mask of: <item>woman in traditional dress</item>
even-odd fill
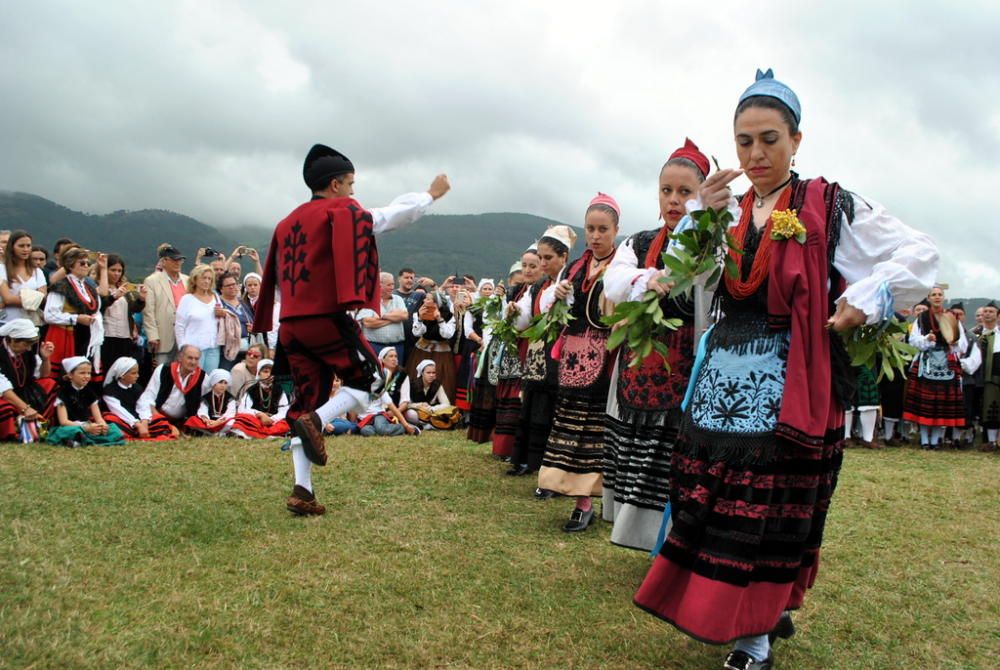
[[[179,430],[164,417],[158,414],[147,420],[139,418],[138,404],[144,389],[137,384],[140,372],[139,362],[134,358],[122,355],[108,369],[103,382],[103,401],[108,410],[102,414],[106,424],[117,426],[128,440],[169,440],[179,436]]]
[[[467,340],[475,346],[475,351],[471,359],[472,371],[472,393],[468,420],[467,439],[477,443],[489,442],[492,436],[496,419],[496,409],[495,404],[496,386],[495,367],[493,381],[490,381],[490,357],[494,352],[495,345],[488,327],[484,322],[486,301],[493,297],[494,287],[492,280],[485,279],[480,282],[478,292],[481,298],[466,312],[464,326]],[[505,454],[497,454],[494,449],[494,454],[500,456]]]
[[[457,424],[458,410],[451,404],[442,384],[437,379],[437,366],[432,359],[425,359],[416,365],[416,374],[409,379],[409,385],[403,388],[401,399],[408,408],[404,414],[409,423],[418,424],[424,429],[431,427],[441,429],[451,428]],[[436,416],[437,420],[432,422]]]
[[[485,354],[494,359],[499,358],[496,366],[495,409],[495,423],[492,441],[492,451],[494,455],[510,457],[512,468],[505,473],[512,476],[522,469],[521,465],[513,463],[515,450],[517,428],[520,420],[523,365],[523,357],[527,350],[528,342],[522,338],[514,345],[505,345],[492,338],[490,348],[493,353]],[[520,281],[511,284],[508,303],[517,303],[530,289],[532,285],[540,276],[538,251],[533,245],[521,256],[521,261],[511,268],[510,276],[515,274],[515,267],[520,270]]]
[[[740,203],[738,224],[732,232],[744,253],[729,252],[739,271],[735,278],[725,277],[717,289],[723,316],[702,341],[680,435],[671,462],[670,490],[673,528],[634,599],[637,605],[699,640],[715,644],[736,643],[722,667],[739,670],[772,668],[769,632],[785,637],[793,630],[785,611],[799,608],[817,573],[824,523],[842,459],[842,424],[849,365],[840,337],[834,333],[892,316],[893,301],[910,306],[932,285],[939,257],[929,237],[903,225],[873,201],[860,198],[823,179],[801,180],[790,169],[801,139],[799,102],[790,88],[775,80],[769,70],[741,95],[735,114],[735,135],[740,165],[753,184]],[[732,203],[726,185],[741,172],[721,169],[702,184],[699,204],[718,210]]]
[[[106,266],[99,269],[107,275],[106,281],[101,281],[99,291],[102,301],[104,339],[101,350],[102,366],[109,371],[120,357],[138,358],[141,354],[137,344],[138,332],[133,316],[141,313],[145,306],[146,289],[144,285],[136,289],[129,286],[125,273],[125,263],[119,254],[108,254]]]
[[[910,366],[904,406],[903,419],[917,424],[919,428],[921,448],[931,450],[938,449],[947,426],[962,427],[965,422],[960,358],[968,348],[964,330],[944,307],[945,296],[942,288],[934,287],[927,297],[930,307],[915,320],[909,336],[909,343],[920,351]]]
[[[40,317],[39,309],[48,289],[48,285],[43,270],[35,265],[31,258],[33,247],[31,236],[25,230],[15,230],[11,234],[3,253],[3,262],[0,266],[0,297],[2,301],[4,315],[0,319],[5,322],[28,317],[28,312]]]
[[[92,328],[93,323],[103,321],[100,313],[101,301],[97,289],[88,278],[91,262],[87,250],[77,247],[71,247],[62,253],[60,262],[67,275],[52,285],[44,310],[44,318],[49,327],[45,338],[54,344],[55,348],[51,358],[52,376],[57,379],[63,376],[61,361],[65,358],[80,355],[89,356],[92,360],[103,341],[103,324],[99,323],[97,328]],[[95,381],[99,381],[96,375],[92,375]]]
[[[412,333],[417,339],[413,352],[407,361],[406,368],[411,380],[417,377],[416,366],[426,358],[434,361],[438,381],[449,398],[455,398],[456,380],[456,372],[451,343],[456,331],[456,321],[448,296],[441,291],[431,291],[425,295],[417,311],[413,316]]]
[[[585,531],[595,516],[591,496],[601,494],[604,434],[603,415],[607,405],[611,363],[606,344],[611,329],[601,321],[612,309],[604,295],[603,274],[615,255],[615,238],[619,228],[620,208],[612,196],[600,193],[590,203],[586,211],[584,226],[588,245],[581,258],[572,264],[564,279],[546,290],[541,299],[541,310],[546,313],[557,300],[567,302],[572,317],[553,349],[552,355],[558,362],[558,388],[550,433],[538,478],[538,488],[576,498],[576,503],[563,530],[567,532]]]
[[[537,340],[525,346],[523,364],[521,409],[516,432],[511,474],[517,476],[532,474],[540,469],[551,429],[555,398],[558,386],[556,365],[551,356],[551,345]],[[540,278],[524,292],[518,301],[509,304],[508,309],[516,315],[514,325],[520,331],[524,331],[541,312],[541,300],[544,292],[560,279],[568,261],[569,254],[576,241],[576,234],[569,226],[555,225],[548,228],[537,243]],[[554,492],[536,488],[534,494],[536,498],[544,500],[555,496]]]
[[[477,338],[481,341],[482,333],[472,332],[472,339],[466,328],[467,317],[474,318],[470,310],[472,306],[472,297],[468,290],[460,289],[455,292],[454,305],[456,328],[451,342],[456,373],[455,394],[455,405],[463,412],[468,412],[471,408],[469,395],[472,375],[472,360],[473,354],[478,347]]]
[[[30,421],[50,421],[53,415],[57,384],[50,376],[50,359],[55,346],[50,342],[38,343],[39,329],[27,318],[19,318],[7,322],[0,329],[0,377],[7,381],[0,385],[0,441],[19,440],[17,417]]]
[[[280,308],[280,301],[276,300],[273,311],[273,329],[267,333],[261,334],[251,333],[250,338],[251,344],[259,343],[264,345],[268,348],[264,353],[264,357],[273,359],[277,343]],[[242,283],[243,287],[242,300],[250,313],[254,314],[261,287],[261,276],[255,272],[249,272],[243,278]]]
[[[255,439],[284,436],[291,430],[285,418],[289,404],[289,399],[280,386],[276,384],[273,375],[274,362],[270,359],[263,359],[257,366],[256,382],[250,386],[238,401],[238,408],[233,428],[233,433],[248,439]]]
[[[214,292],[216,278],[214,270],[210,265],[200,264],[193,269],[188,278],[188,293],[182,297],[177,307],[174,329],[178,347],[189,344],[199,348],[201,355],[199,366],[208,373],[220,367],[221,350],[218,343],[219,319],[225,317],[225,312]]]
[[[992,301],[982,308],[982,330],[979,336],[979,342],[983,371],[983,402],[980,415],[984,432],[981,448],[984,452],[997,450],[1000,431],[1000,320],[1000,307]]]
[[[661,228],[634,234],[620,246],[604,278],[605,296],[614,303],[640,300],[649,289],[663,296],[660,305],[665,317],[681,319],[684,324],[660,340],[669,348],[669,371],[661,355],[655,351],[637,367],[630,367],[636,354],[624,344],[615,362],[605,418],[602,517],[613,524],[611,542],[622,546],[648,551],[655,546],[669,498],[669,473],[671,456],[682,414],[680,408],[687,387],[694,358],[694,301],[688,298],[668,299],[662,253],[667,249],[671,233],[686,214],[686,204],[695,198],[710,169],[708,158],[688,139],[683,146],[672,153],[660,171],[658,185]]]

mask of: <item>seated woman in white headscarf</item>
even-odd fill
[[[289,403],[288,397],[274,381],[273,372],[274,361],[270,359],[263,359],[257,366],[257,381],[249,387],[241,399],[233,428],[234,433],[248,439],[253,438],[279,437],[287,434],[291,430],[285,418]]]
[[[28,318],[17,318],[0,327],[0,376],[7,382],[0,384],[0,440],[19,440],[17,416],[29,421],[48,420],[53,416],[57,386],[56,381],[50,378],[50,357],[55,346],[47,342],[38,343],[39,330]]]
[[[179,436],[179,430],[161,415],[157,414],[148,420],[139,418],[137,406],[144,389],[136,383],[140,374],[139,363],[135,358],[125,356],[117,359],[107,371],[103,384],[103,400],[107,410],[102,414],[106,423],[117,426],[128,440],[164,440],[173,439]]]
[[[409,404],[404,414],[407,420],[412,423],[419,422],[421,428],[449,429],[457,425],[460,415],[459,410],[451,404],[443,386],[437,380],[436,364],[431,359],[425,359],[417,364],[415,377],[406,379],[401,390],[401,401]]]
[[[202,387],[203,397],[196,416],[191,417],[185,422],[184,427],[193,434],[212,435],[221,436],[231,434],[237,411],[237,401],[229,392],[230,374],[227,370],[216,369],[206,377]]]

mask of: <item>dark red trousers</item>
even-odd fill
[[[279,329],[279,340],[291,374],[294,386],[294,397],[287,413],[288,420],[292,421],[302,414],[314,411],[330,398],[334,375],[338,376],[345,386],[363,390],[370,388],[378,360],[370,344],[364,339],[356,322],[346,313],[282,320]]]

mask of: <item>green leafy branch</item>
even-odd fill
[[[629,348],[637,354],[630,363],[628,367],[637,368],[654,350],[662,357],[665,369],[670,370],[668,359],[669,349],[659,338],[670,331],[677,330],[683,323],[682,319],[666,318],[661,307],[661,298],[658,293],[649,289],[641,300],[624,302],[616,306],[613,314],[601,318],[605,324],[618,327],[609,336],[607,347],[611,351],[627,341]]]
[[[684,230],[673,234],[671,248],[661,256],[668,274],[664,281],[673,283],[670,293],[671,297],[689,295],[698,277],[710,272],[706,286],[712,286],[720,280],[723,267],[729,276],[735,278],[738,273],[737,265],[726,251],[727,247],[738,255],[744,253],[729,230],[734,217],[728,209],[716,210],[710,208],[691,213],[692,225]],[[719,266],[717,259],[721,256],[724,264]]]
[[[879,382],[885,377],[893,381],[896,372],[904,373],[919,350],[907,343],[908,327],[906,323],[893,318],[874,326],[863,325],[841,334],[843,338],[852,365],[867,367],[876,373]]]
[[[480,311],[483,316],[483,322],[491,331],[492,337],[505,345],[516,346],[519,332],[513,324],[513,315],[504,315],[504,302],[502,296],[480,297],[470,309]]]
[[[569,305],[563,300],[557,299],[548,312],[544,312],[534,317],[529,326],[521,333],[521,337],[533,342],[541,340],[548,344],[554,343],[564,329],[575,317],[571,314]]]

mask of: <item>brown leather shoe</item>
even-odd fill
[[[299,516],[312,515],[323,515],[326,510],[325,506],[316,501],[314,494],[299,486],[295,486],[292,493],[288,498],[286,502],[286,508],[291,512]]]
[[[293,431],[300,439],[306,455],[312,463],[323,466],[327,463],[327,457],[323,432],[322,421],[315,412],[309,412],[298,417],[293,424]]]

